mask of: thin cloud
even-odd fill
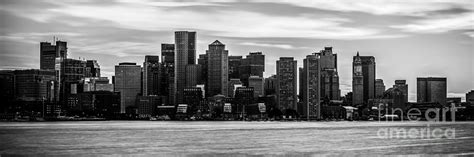
[[[295,47],[291,45],[287,44],[277,44],[263,43],[247,42],[242,42],[244,43],[240,43],[240,45],[252,46],[265,47],[285,49],[306,49],[309,47]]]
[[[392,26],[390,27],[400,29],[407,32],[418,33],[442,33],[455,30],[469,30],[473,29],[474,19],[474,13],[470,12],[472,13],[465,13],[460,15],[442,16],[432,18],[428,19],[424,19],[416,21],[414,23],[403,25],[398,25]]]

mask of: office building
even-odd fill
[[[166,97],[166,101],[165,102],[169,105],[174,104],[174,95],[173,91],[174,87],[174,73],[175,45],[173,44],[166,44],[162,43],[161,46],[162,65],[161,66],[161,80],[160,91],[159,89],[160,94]]]
[[[262,52],[250,52],[246,57],[245,59],[242,59],[239,71],[240,78],[244,86],[248,86],[248,78],[251,76],[256,76],[263,77],[263,73],[265,69],[265,54],[264,56]]]
[[[196,54],[196,32],[181,31],[177,31],[175,34],[175,46],[174,75],[174,86],[173,90],[175,91],[172,93],[176,95],[175,99],[175,103],[183,103],[183,91],[186,86],[186,66],[190,64],[195,64],[196,60],[195,56]]]
[[[40,42],[40,69],[45,70],[53,70],[57,69],[55,67],[57,58],[63,58],[61,59],[67,58],[67,42],[61,41],[56,41],[56,42],[55,46],[48,42]]]
[[[241,65],[243,58],[242,60],[242,56],[230,56],[228,57],[229,65],[229,79],[231,79],[240,78],[239,69]]]
[[[156,56],[149,55],[145,56],[145,61],[143,64],[143,81],[142,79],[143,86],[143,90],[142,92],[144,96],[153,95],[161,95],[160,91],[161,87],[161,78],[162,80],[160,73],[161,69],[161,65],[159,61],[159,56]]]
[[[447,79],[444,77],[418,77],[417,80],[417,102],[420,103],[438,103],[442,105],[446,105],[447,91]]]
[[[248,80],[249,82],[249,86],[247,87],[252,87],[254,90],[254,97],[259,97],[264,96],[264,82],[263,77],[257,76],[250,76]]]
[[[121,113],[125,113],[126,109],[129,107],[135,107],[136,100],[137,96],[141,93],[141,67],[135,63],[131,63],[126,62],[122,63],[118,63],[120,64],[115,66],[115,90],[116,92],[120,92],[121,101],[120,108]]]
[[[375,98],[382,98],[383,96],[384,91],[385,93],[385,87],[384,83],[382,79],[376,79],[375,82]]]
[[[321,92],[320,88],[321,70],[320,56],[317,54],[307,55],[303,62],[303,67],[300,72],[301,72],[300,77],[300,87],[302,102],[301,108],[298,108],[298,110],[303,117],[314,119],[312,118],[321,119]]]
[[[321,97],[322,98],[323,98],[331,100],[339,100],[340,98],[339,77],[337,67],[337,54],[333,53],[332,48],[333,47],[324,47],[324,50],[322,50],[318,53],[315,53],[315,55],[319,55],[320,61],[320,68],[321,70],[320,77],[321,86],[320,84],[321,93],[320,91]]]
[[[297,110],[297,82],[297,61],[292,57],[280,57],[280,59],[276,61],[277,83],[277,102],[278,108],[282,111],[286,110],[287,109]]]
[[[209,50],[206,51],[207,57],[207,84],[206,95],[209,97],[220,94],[227,96],[228,92],[228,50],[225,50],[225,45],[217,40],[209,45]]]

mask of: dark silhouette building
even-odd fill
[[[173,104],[174,98],[173,90],[174,86],[174,70],[175,45],[173,44],[161,44],[161,48],[162,64],[161,69],[161,81],[160,90],[159,90],[161,94],[162,95],[166,97],[166,101],[168,105]]]
[[[257,97],[255,98],[262,96],[264,96],[264,82],[263,77],[257,76],[250,76],[248,80],[249,82],[248,88],[249,87],[250,87],[254,89],[254,97]]]
[[[337,54],[333,54],[332,47],[325,47],[323,51],[322,49],[319,53],[315,53],[315,55],[319,55],[320,61],[320,70],[321,68],[320,80],[321,98],[326,98],[332,100],[338,100],[340,99],[339,78],[337,67]]]
[[[382,98],[383,96],[384,91],[385,93],[385,87],[384,83],[382,79],[376,79],[375,82],[375,98]]]
[[[143,86],[143,90],[142,92],[144,96],[153,95],[161,95],[160,91],[161,87],[161,74],[160,76],[161,65],[159,61],[159,56],[154,56],[149,55],[145,56],[145,61],[143,64],[143,81],[142,79]]]
[[[447,92],[447,85],[446,78],[442,77],[418,77],[417,80],[417,102],[420,103],[438,103],[444,106],[446,104]]]
[[[359,52],[357,52],[357,55],[353,57],[353,78],[352,82],[353,94],[353,102],[352,100],[353,105],[356,105],[366,103],[368,99],[373,99],[375,96],[375,75],[376,71],[375,58],[372,56],[359,56]]]
[[[98,60],[87,60],[86,63],[85,73],[85,77],[98,77],[102,76],[100,74],[100,66],[97,61]]]
[[[469,91],[471,92],[466,93],[466,102],[470,103],[470,104],[474,105],[474,90]]]
[[[55,46],[48,42],[40,42],[40,69],[45,70],[53,70],[57,69],[55,68],[57,58],[67,58],[67,42],[61,41],[56,41],[56,42]]]
[[[129,63],[125,62],[123,63],[118,63],[120,64],[115,66],[115,89],[113,89],[117,92],[120,92],[121,104],[121,113],[125,113],[127,107],[135,107],[136,100],[137,96],[141,93],[141,73],[142,69],[141,69],[140,65],[136,65],[136,63]]]
[[[217,40],[209,45],[209,50],[206,51],[207,57],[207,81],[206,96],[209,97],[220,94],[227,96],[228,94],[228,57],[228,50],[225,50],[225,45]]]
[[[244,86],[248,86],[248,78],[251,76],[256,76],[263,77],[263,73],[265,69],[265,54],[264,56],[262,52],[250,52],[246,57],[244,60],[243,58],[240,66],[239,71],[240,78]]]
[[[243,59],[242,56],[230,56],[228,57],[229,71],[229,79],[233,79],[238,78],[240,79],[239,69],[241,65]]]
[[[264,87],[265,96],[266,95],[272,95],[276,94],[277,83],[277,79],[276,75],[273,75],[267,78],[265,78]]]
[[[292,57],[280,57],[280,59],[276,61],[277,83],[277,100],[278,108],[282,111],[287,109],[296,110],[297,110],[297,99],[298,101],[297,94],[297,61]]]
[[[321,62],[319,54],[313,54],[307,56],[303,61],[303,67],[300,72],[300,93],[302,100],[301,107],[298,107],[298,113],[305,116],[303,117],[321,119],[321,90],[320,91],[321,85]]]
[[[173,90],[175,91],[172,93],[176,95],[175,99],[175,103],[183,103],[183,91],[186,86],[186,66],[190,64],[195,64],[196,57],[196,32],[180,31],[175,31],[175,46],[174,75],[174,86]]]

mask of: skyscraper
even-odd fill
[[[165,96],[167,101],[164,101],[169,104],[174,104],[174,95],[173,91],[174,87],[174,69],[175,45],[173,44],[166,44],[162,43],[161,46],[162,65],[161,76],[161,84],[160,91],[161,95]]]
[[[384,91],[385,93],[385,87],[384,83],[382,79],[376,79],[375,82],[375,98],[382,98],[383,96]]]
[[[197,87],[195,86],[201,82],[201,80],[200,82],[202,72],[201,71],[201,66],[196,64],[190,64],[186,66],[186,88]]]
[[[250,52],[249,55],[248,54],[244,60],[243,58],[240,66],[239,71],[240,78],[244,86],[248,86],[248,78],[251,76],[258,76],[263,77],[263,73],[265,69],[265,54],[264,56],[262,52]]]
[[[417,102],[421,103],[426,102],[436,102],[442,105],[446,105],[447,91],[447,87],[446,80],[448,79],[441,77],[418,77],[417,80]]]
[[[321,91],[321,98],[326,98],[332,100],[339,100],[340,98],[339,79],[337,67],[337,54],[333,54],[332,47],[325,47],[323,51],[322,49],[319,53],[315,53],[315,54],[320,56],[320,63],[321,75],[320,73],[321,79],[320,78],[321,85],[320,87]]]
[[[56,60],[56,58],[67,58],[67,42],[60,41],[56,41],[56,45],[52,45],[51,43],[47,42],[40,42],[40,69],[45,70],[55,70]]]
[[[302,113],[299,113],[308,118],[317,118],[317,119],[321,118],[321,114],[320,93],[321,92],[320,87],[321,83],[320,82],[321,67],[320,56],[317,54],[313,54],[307,56],[303,61],[303,67],[301,71],[300,78],[300,82],[301,80],[300,87],[301,95],[303,100],[302,107],[303,108],[298,110]]]
[[[297,108],[296,103],[297,105],[297,61],[292,57],[280,57],[280,59],[276,61],[277,85],[277,104],[280,110],[283,111],[287,109],[289,109],[296,110]]]
[[[197,83],[199,84],[204,84],[207,89],[207,54],[200,54],[198,60],[198,64],[200,65],[201,69],[201,78],[198,80],[202,81]]]
[[[143,96],[156,95],[161,95],[160,90],[161,83],[161,79],[160,72],[161,66],[159,62],[159,56],[157,56],[147,55],[143,64],[143,81],[142,79],[143,87]]]
[[[375,58],[372,56],[359,56],[359,52],[357,52],[357,55],[353,57],[353,79],[352,83],[353,93],[353,105],[359,105],[357,104],[367,103],[368,98],[369,99],[373,99],[375,95]]]
[[[120,109],[121,113],[125,113],[127,107],[135,107],[136,99],[137,95],[139,95],[141,88],[141,67],[135,63],[118,63],[120,64],[115,66],[115,91],[120,92],[121,100],[121,105]]]
[[[196,32],[181,31],[177,31],[175,34],[175,56],[174,65],[175,69],[174,74],[175,72],[174,79],[174,90],[173,94],[176,95],[175,99],[175,103],[183,103],[183,91],[186,85],[186,66],[189,64],[195,64],[196,46]]]
[[[225,50],[225,45],[217,40],[209,45],[209,50],[206,51],[207,57],[207,83],[206,96],[212,96],[220,94],[227,96],[228,92],[228,50]]]

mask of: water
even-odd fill
[[[291,122],[235,122],[231,121],[221,122],[129,121],[94,121],[86,122],[45,122],[23,123],[0,123],[0,154],[7,155],[11,154],[20,155],[73,155],[77,156],[129,154],[148,155],[185,156],[246,155],[307,155],[325,154],[338,155],[367,154],[390,155],[400,154],[404,155],[413,154],[435,154],[474,155],[474,122],[439,123],[417,122]],[[425,129],[429,123],[431,131],[437,128],[444,129],[455,129],[455,139],[446,137],[438,138],[422,138],[418,136],[414,138],[384,138],[378,135],[381,129],[389,128],[410,129]]]

